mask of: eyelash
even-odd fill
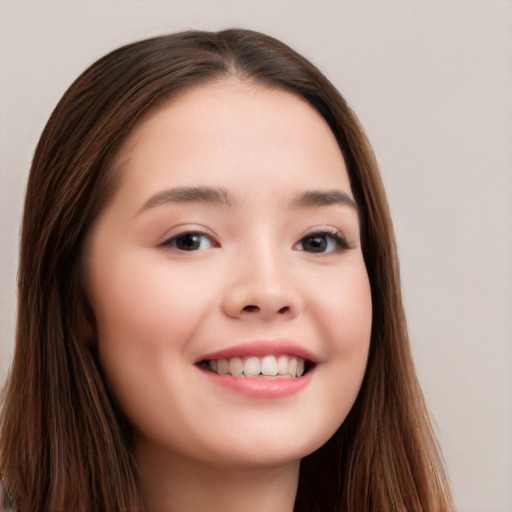
[[[184,231],[164,241],[160,246],[164,248],[171,248],[183,252],[193,252],[221,246],[215,241],[211,235],[198,231]],[[309,252],[315,254],[324,254],[350,249],[346,240],[337,229],[328,227],[309,233],[298,241],[293,247],[296,248],[307,240],[315,238],[327,240],[327,250],[323,250],[315,251],[316,250],[307,251],[304,249],[297,249],[305,252]],[[185,237],[206,239],[209,245],[201,248],[202,241],[199,242],[199,246],[190,250],[178,247],[179,240]],[[335,244],[335,247],[329,247],[329,241]]]
[[[184,231],[164,241],[161,245],[161,247],[166,248],[172,248],[177,250],[181,252],[193,252],[199,250],[201,247],[188,251],[177,246],[179,240],[188,237],[200,237],[207,240],[209,244],[209,248],[213,247],[217,247],[220,245],[216,243],[211,235],[198,231]]]
[[[336,252],[340,250],[346,250],[350,249],[350,248],[346,240],[343,236],[340,231],[335,228],[330,227],[326,227],[316,231],[309,233],[300,240],[296,245],[303,243],[306,239],[320,238],[324,238],[331,241],[335,244],[335,247],[328,251],[307,251],[316,254],[324,254],[329,253]]]

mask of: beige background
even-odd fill
[[[53,107],[73,79],[88,65],[113,47],[141,38],[187,28],[221,29],[232,25],[253,28],[277,36],[315,62],[346,96],[365,126],[379,160],[394,217],[402,263],[404,292],[417,368],[448,465],[458,505],[462,512],[511,512],[512,506],[512,95],[512,3],[508,1],[312,1],[219,1],[215,0],[163,1],[0,1],[0,380],[5,379],[13,347],[18,230],[27,171],[38,137]]]

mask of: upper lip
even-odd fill
[[[263,339],[261,340],[254,340],[231,346],[209,353],[201,357],[198,362],[209,360],[228,359],[235,357],[245,357],[250,356],[263,357],[267,355],[288,355],[297,357],[309,362],[317,364],[319,360],[312,352],[293,341],[288,339]]]

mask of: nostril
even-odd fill
[[[253,305],[246,305],[242,310],[243,312],[250,313],[258,313],[262,310],[259,306]],[[277,311],[278,314],[286,314],[290,312],[290,307],[288,306],[284,306]]]
[[[244,307],[243,310],[244,311],[251,313],[254,312],[258,312],[260,308],[257,306],[252,305],[248,305]]]

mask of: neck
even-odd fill
[[[292,512],[298,483],[300,461],[295,461],[278,467],[262,468],[209,464],[192,460],[149,447],[137,446],[136,455],[146,512],[203,512],[207,510],[211,512],[262,512]]]

